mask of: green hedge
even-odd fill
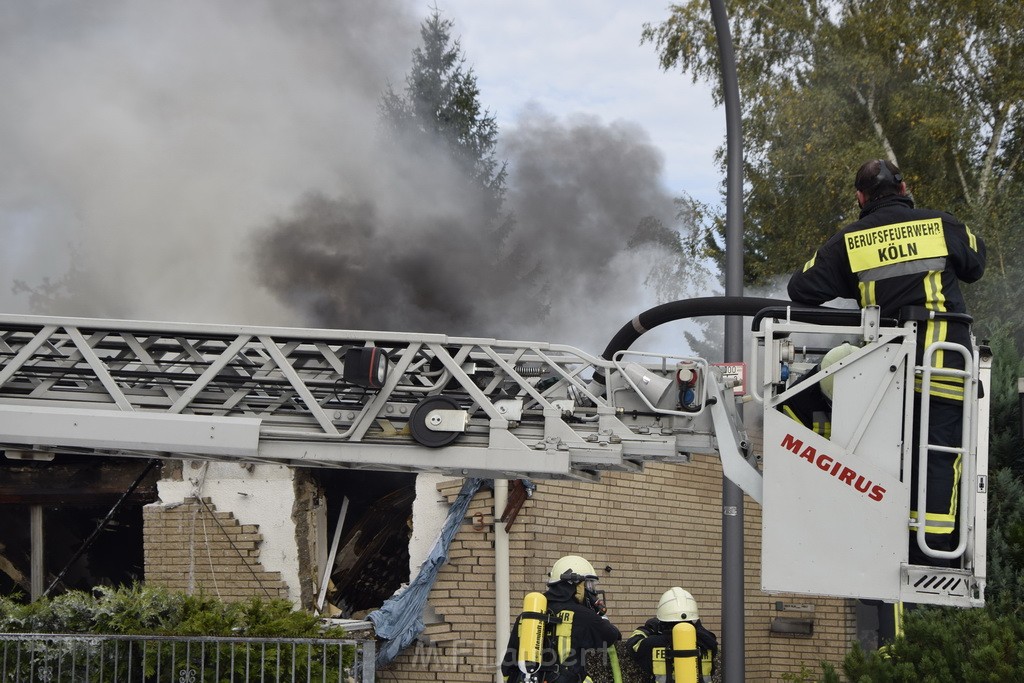
[[[906,637],[896,640],[885,652],[865,652],[856,646],[844,660],[843,671],[849,681],[875,683],[965,683],[982,682],[1001,683],[1024,680],[1024,623],[1016,613],[998,614],[988,609],[958,610],[932,608],[919,610],[907,615],[904,627]]]
[[[320,619],[308,613],[294,610],[291,603],[282,599],[264,600],[255,597],[243,602],[227,603],[205,595],[186,595],[161,588],[137,584],[118,588],[99,587],[91,593],[75,591],[25,604],[12,597],[0,597],[0,633],[59,633],[80,634],[281,637],[298,638],[344,638],[344,631],[339,628],[324,630]]]
[[[323,629],[321,620],[308,613],[293,610],[289,601],[255,599],[229,604],[204,595],[190,596],[159,588],[136,585],[121,588],[98,588],[92,593],[74,591],[30,604],[10,597],[0,597],[0,633],[16,633],[131,636],[222,637],[223,641],[189,647],[187,643],[131,639],[108,645],[94,639],[37,638],[26,644],[4,645],[5,671],[12,680],[61,680],[61,671],[73,676],[90,670],[105,673],[101,680],[130,680],[135,676],[147,681],[172,670],[183,680],[206,680],[217,673],[219,680],[244,680],[253,672],[279,679],[282,672],[297,680],[348,681],[355,658],[355,648],[316,641],[312,639],[341,639],[345,634],[341,628]],[[303,639],[266,646],[233,639],[241,637]]]

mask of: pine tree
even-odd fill
[[[471,67],[467,67],[459,40],[452,38],[453,20],[442,19],[439,9],[434,8],[433,13],[421,25],[422,46],[413,49],[411,70],[407,76],[404,92],[399,95],[389,83],[380,100],[379,111],[383,129],[389,138],[399,144],[418,139],[434,140],[444,145],[465,173],[470,183],[484,192],[488,213],[496,219],[500,214],[506,187],[506,164],[497,160],[494,153],[499,129],[494,115],[482,108],[476,77]]]

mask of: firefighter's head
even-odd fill
[[[862,206],[869,201],[888,195],[901,195],[906,194],[906,186],[900,169],[894,164],[883,159],[874,159],[863,164],[858,171],[855,178],[855,187],[859,204]]]
[[[591,563],[582,557],[574,555],[567,555],[559,559],[553,564],[548,576],[548,585],[564,582],[574,587],[574,597],[576,601],[589,607],[603,614],[604,606],[601,593],[596,590],[596,585],[598,577]]]
[[[672,587],[661,596],[657,609],[656,618],[663,623],[690,622],[696,622],[699,618],[699,611],[696,601],[690,593],[679,587]]]

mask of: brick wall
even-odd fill
[[[427,615],[425,631],[418,642],[409,647],[377,677],[381,680],[418,682],[435,681],[494,681],[496,665],[494,601],[494,541],[493,492],[483,487],[471,501],[465,519],[450,548],[448,561],[441,569],[429,599],[429,606],[437,615]],[[454,501],[462,486],[462,480],[452,480],[438,485],[438,490],[450,502]],[[510,551],[513,568],[522,560],[514,548]],[[522,593],[513,582],[512,593],[521,602]]]
[[[175,505],[149,505],[144,508],[144,549],[146,582],[173,590],[210,595],[228,601],[236,601],[255,596],[270,598],[288,598],[288,590],[279,573],[264,571],[259,559],[260,547],[263,540],[257,525],[241,525],[231,512],[217,511],[209,499],[188,498],[183,503]]]
[[[590,560],[601,576],[600,587],[606,591],[610,618],[626,635],[654,614],[658,598],[667,588],[678,584],[693,593],[700,607],[702,623],[721,637],[721,468],[717,457],[696,456],[689,465],[649,464],[643,473],[604,473],[600,483],[540,482],[533,498],[527,501],[509,536],[511,564],[511,622],[521,609],[524,594],[542,589],[551,563],[564,554],[580,554]],[[420,642],[408,648],[387,670],[385,681],[493,681],[495,667],[493,493],[485,489],[478,493],[451,548],[450,561],[441,570],[428,604],[434,612]],[[750,501],[745,505],[746,623],[746,679],[775,682],[806,667],[817,673],[820,661],[840,662],[856,634],[852,603],[844,600],[760,593],[760,507]],[[769,632],[773,617],[813,617],[812,637],[787,636]],[[814,606],[813,613],[777,612],[776,601]],[[459,491],[461,480],[439,484],[439,491],[451,501]],[[481,513],[484,528],[474,528],[474,514]]]

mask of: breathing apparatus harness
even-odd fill
[[[517,666],[523,674],[525,683],[539,683],[558,680],[560,667],[571,647],[572,620],[565,621],[548,609],[546,596],[538,592],[531,592],[524,597],[519,629],[519,647],[517,655]],[[606,614],[604,591],[596,590],[596,578],[565,570],[558,579],[574,586],[573,596],[576,601],[602,617]]]

